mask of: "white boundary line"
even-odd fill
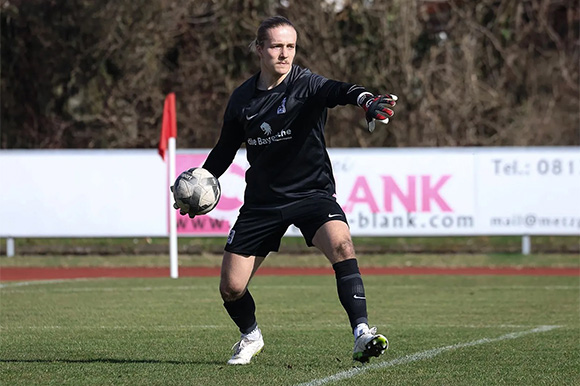
[[[93,280],[93,278],[74,278],[75,279],[64,279],[42,280],[26,281],[4,282],[0,283],[0,289],[12,288],[16,287],[36,285],[68,283],[69,282],[82,281]],[[102,279],[100,278],[94,278],[95,279]]]
[[[358,367],[345,371],[337,373],[333,375],[297,385],[298,386],[318,386],[333,382],[352,378],[356,376],[372,370],[387,368],[405,364],[413,362],[432,358],[444,352],[462,348],[475,346],[488,343],[492,343],[507,340],[516,339],[531,334],[550,331],[562,326],[540,326],[531,330],[506,334],[496,338],[485,338],[469,342],[452,345],[423,351],[397,358],[386,362],[382,362]]]
[[[172,290],[182,290],[203,288],[207,288],[207,285],[190,285],[168,286],[149,286],[129,287],[120,288],[116,287],[106,288],[108,287],[86,287],[62,289],[57,291],[64,292],[103,291],[113,291],[117,290],[128,291]],[[31,286],[49,284],[57,284],[84,281],[102,281],[106,280],[123,279],[121,278],[105,278],[82,278],[62,279],[6,282],[0,282],[0,289],[9,289],[26,286]],[[579,290],[580,286],[576,285],[543,285],[535,286],[532,285],[528,286],[481,286],[463,287],[478,290],[496,290],[500,289],[513,290],[540,289],[549,290]],[[335,284],[327,285],[314,284],[310,285],[253,285],[252,288],[259,289],[310,289],[329,288],[333,289],[337,286]],[[388,289],[427,289],[432,287],[420,285],[389,285]],[[379,286],[365,285],[366,290],[367,289]],[[29,290],[29,292],[38,291],[42,291],[42,289]]]

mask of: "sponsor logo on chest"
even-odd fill
[[[255,138],[251,138],[251,137],[247,139],[247,145],[254,146],[259,146],[268,145],[274,142],[278,142],[292,139],[292,130],[290,129],[282,130],[276,134],[272,134],[274,130],[269,122],[263,121],[259,127],[264,135]],[[277,115],[281,115],[286,113],[288,111],[286,109],[287,97],[284,97],[279,105],[276,110]],[[249,116],[246,115],[246,119],[249,120],[255,117],[257,114]]]
[[[267,122],[263,122],[260,127],[265,136],[266,137],[248,138],[247,141],[247,145],[254,146],[259,146],[268,145],[274,142],[278,142],[292,139],[292,130],[290,129],[282,130],[276,134],[272,135],[272,128]]]

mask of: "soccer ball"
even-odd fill
[[[218,179],[206,169],[200,167],[198,168],[192,168],[181,173],[176,180],[172,189],[175,201],[178,207],[184,211],[191,214],[196,215],[206,214],[215,208],[221,196],[221,188]]]

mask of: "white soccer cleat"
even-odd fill
[[[227,363],[231,365],[242,365],[249,364],[252,358],[261,352],[264,346],[263,338],[260,331],[259,339],[255,340],[251,340],[246,337],[242,337],[231,349],[235,351],[231,358]]]
[[[372,327],[366,332],[360,335],[355,341],[353,352],[353,359],[362,363],[368,363],[370,357],[377,357],[384,353],[388,348],[389,343],[386,337],[380,334],[377,334],[377,327]]]

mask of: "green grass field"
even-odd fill
[[[390,348],[385,355],[362,367],[351,361],[352,339],[346,316],[338,301],[333,276],[324,276],[256,276],[251,287],[258,306],[257,316],[265,337],[265,349],[250,366],[234,367],[225,364],[239,335],[224,310],[217,290],[219,278],[141,279],[100,279],[26,283],[3,282],[0,291],[0,384],[8,385],[324,385],[580,385],[580,283],[578,277],[504,276],[365,276],[370,322],[390,339]]]
[[[519,254],[469,254],[465,253],[445,254],[422,253],[418,254],[400,253],[393,253],[385,254],[374,253],[358,255],[359,266],[364,267],[511,267],[571,267],[580,268],[580,255],[568,253],[523,255]],[[120,267],[131,266],[148,267],[158,267],[169,266],[169,257],[165,255],[145,255],[28,255],[9,258],[0,255],[0,267]],[[292,254],[276,253],[270,254],[263,264],[264,267],[329,267],[329,263],[324,256],[311,250],[311,253]],[[220,267],[222,255],[209,253],[187,254],[179,253],[179,265],[183,267]]]

